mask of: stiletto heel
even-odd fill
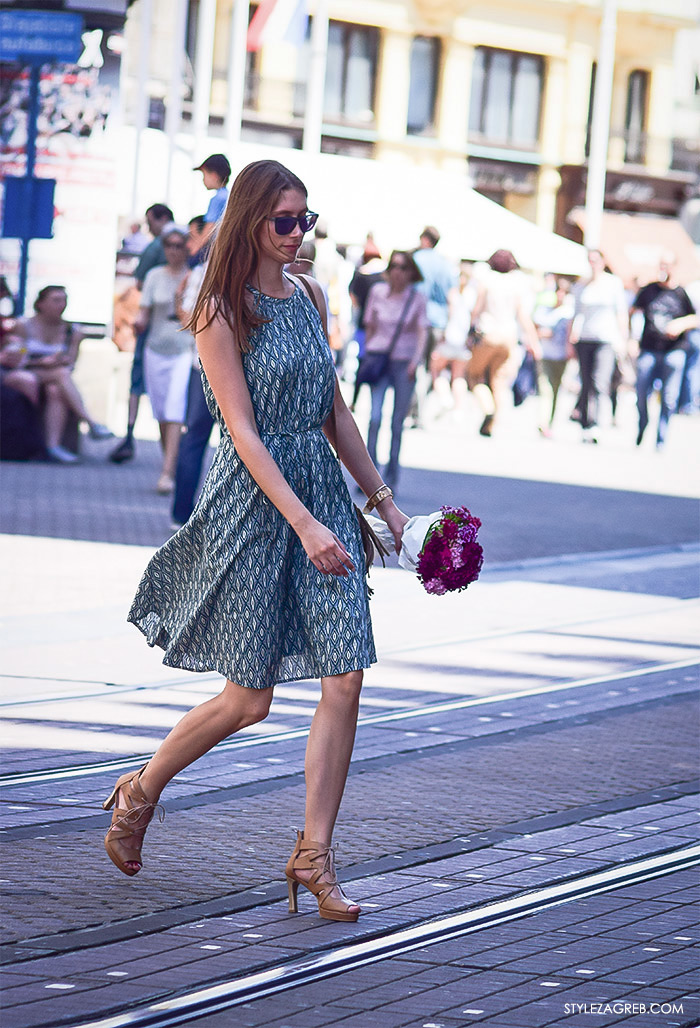
[[[118,784],[113,790],[109,797],[102,803],[103,809],[107,811],[111,809],[115,802],[118,789]]]
[[[112,792],[102,805],[105,810],[115,807],[110,828],[104,840],[105,850],[112,861],[125,875],[132,876],[142,869],[141,846],[146,829],[156,810],[161,822],[165,816],[162,806],[147,799],[140,784],[140,778],[147,764],[137,771],[125,774],[119,778]],[[135,837],[141,839],[138,848],[128,848],[123,845],[123,840]],[[116,806],[117,796],[121,793],[121,806]],[[129,868],[129,864],[139,865]]]
[[[298,913],[298,908],[297,896],[298,890],[298,881],[289,878],[287,879],[289,903],[289,913]]]
[[[288,881],[289,907],[291,913],[298,912],[297,895],[299,884],[309,890],[317,899],[319,915],[323,918],[337,921],[356,922],[361,911],[358,905],[347,899],[338,883],[334,866],[334,849],[330,846],[304,839],[303,832],[297,832],[297,843],[285,869],[285,875]],[[297,874],[299,870],[312,872],[308,878],[301,877]],[[338,895],[332,895],[337,890]]]

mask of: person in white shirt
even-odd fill
[[[599,423],[601,398],[609,402],[611,381],[615,368],[616,354],[624,355],[629,335],[628,311],[623,284],[620,279],[605,270],[606,262],[600,250],[592,249],[587,253],[592,276],[574,286],[574,313],[569,340],[571,347],[570,354],[578,357],[581,388],[573,418],[580,421],[585,441],[597,442],[596,427]]]
[[[137,331],[147,330],[144,353],[144,366],[146,387],[154,416],[159,424],[164,464],[155,490],[164,495],[172,492],[181,433],[186,414],[186,402],[194,342],[191,334],[182,329],[176,307],[177,291],[188,273],[186,244],[187,230],[172,223],[162,231],[166,265],[152,269],[146,274],[136,326]]]

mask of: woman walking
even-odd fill
[[[585,442],[597,442],[595,430],[599,422],[601,396],[609,403],[617,350],[621,353],[626,345],[629,332],[629,315],[623,285],[620,279],[606,271],[605,259],[599,250],[593,249],[587,253],[591,272],[590,277],[573,288],[574,312],[569,341],[578,358],[580,379],[580,392],[572,418],[580,422]]]
[[[479,431],[482,436],[490,437],[498,414],[516,376],[520,364],[519,339],[522,334],[525,345],[537,361],[540,351],[536,328],[532,320],[530,299],[525,281],[515,257],[510,251],[501,249],[494,252],[487,262],[490,270],[480,286],[472,314],[472,323],[478,331],[478,340],[473,347],[471,359],[467,367],[467,379],[469,387],[482,410],[483,418]]]
[[[458,287],[450,291],[448,298],[448,318],[443,341],[436,346],[431,355],[430,368],[433,389],[444,400],[451,401],[455,413],[461,413],[464,409],[468,389],[466,380],[468,363],[471,357],[469,342],[472,314],[478,293],[472,282],[470,271],[464,265],[460,270]],[[446,370],[449,374],[449,381],[445,381],[443,375]],[[448,402],[444,408],[449,409]]]
[[[371,236],[368,235],[360,264],[355,271],[348,287],[352,305],[355,324],[354,338],[358,346],[357,355],[359,361],[364,354],[366,334],[364,324],[365,311],[369,294],[375,284],[383,280],[386,270],[386,265]],[[356,380],[350,406],[350,410],[354,412],[361,386]]]
[[[218,670],[227,680],[222,693],[191,711],[173,729],[144,769],[120,778],[105,806],[117,805],[105,845],[111,860],[128,876],[140,871],[142,838],[164,787],[176,774],[229,735],[266,718],[276,683],[310,677],[321,678],[321,697],[310,728],[305,765],[307,791],[304,828],[286,867],[291,910],[295,910],[299,884],[313,892],[323,918],[356,921],[361,909],[345,897],[335,877],[331,842],[353,747],[363,669],[375,661],[359,526],[341,470],[326,436],[332,436],[338,455],[393,533],[398,551],[406,518],[394,504],[370,458],[338,388],[331,355],[317,310],[300,284],[284,272],[317,217],[308,210],[305,185],[280,163],[265,160],[248,165],[237,177],[215,241],[191,323],[202,362],[204,392],[221,429],[221,441],[195,510],[186,525],[154,555],[145,573],[129,615],[151,644],[164,648],[166,665],[198,671]],[[317,303],[323,309],[322,291],[309,282]]]
[[[163,461],[155,491],[165,495],[173,491],[180,439],[186,416],[186,407],[194,341],[190,333],[182,330],[177,309],[178,291],[189,273],[186,229],[170,224],[160,233],[167,264],[150,269],[145,278],[135,328],[138,333],[147,331],[144,349],[144,363],[145,383],[153,414],[159,424]]]
[[[376,450],[386,390],[393,387],[394,398],[391,422],[391,441],[389,461],[385,471],[385,482],[393,488],[397,486],[399,474],[399,459],[404,421],[408,413],[415,388],[416,371],[425,353],[428,335],[428,324],[426,312],[426,298],[414,286],[424,278],[410,252],[394,251],[390,258],[386,275],[387,281],[376,283],[370,290],[365,311],[365,351],[367,355],[387,355],[386,366],[378,379],[371,384],[371,408],[367,448],[372,461],[376,464]]]
[[[556,285],[554,305],[550,306],[543,304],[535,309],[533,319],[537,329],[542,351],[541,359],[538,363],[538,377],[537,382],[540,399],[540,412],[539,433],[550,438],[561,384],[568,361],[568,339],[573,312],[573,305],[570,301],[568,283],[564,280],[559,280]]]

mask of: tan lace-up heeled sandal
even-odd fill
[[[336,921],[356,922],[361,910],[345,896],[338,883],[334,867],[334,851],[331,847],[303,838],[303,832],[298,832],[296,846],[286,866],[285,870],[288,886],[290,913],[298,913],[297,895],[299,884],[308,890],[317,898],[319,915],[323,918]],[[312,871],[308,878],[298,876],[298,871]],[[340,895],[332,895],[335,889]],[[357,908],[354,912],[351,907]]]
[[[143,865],[141,858],[141,844],[138,849],[125,847],[122,841],[128,838],[139,837],[142,844],[146,829],[156,811],[162,823],[164,816],[164,811],[161,805],[147,800],[140,783],[140,777],[147,766],[147,763],[137,771],[125,774],[119,778],[111,794],[103,804],[103,809],[108,810],[113,807],[119,794],[122,806],[115,806],[111,826],[104,840],[105,850],[112,861],[125,875],[132,876],[138,873]],[[128,864],[138,864],[138,867],[129,867]]]

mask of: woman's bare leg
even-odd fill
[[[149,799],[155,801],[168,783],[175,775],[207,752],[219,742],[243,728],[263,720],[268,714],[273,692],[273,688],[257,689],[243,687],[231,681],[227,681],[223,691],[218,695],[193,708],[179,721],[162,742],[141,776],[140,782]]]
[[[140,776],[140,784],[148,800],[156,803],[163,789],[174,776],[210,750],[219,742],[243,728],[263,720],[268,714],[274,689],[252,689],[227,681],[223,691],[217,696],[199,705],[185,715],[168,734]],[[139,836],[122,840],[123,849],[133,849],[136,857],[139,853],[141,841]],[[141,861],[134,859],[133,866],[140,866]],[[120,807],[120,797],[116,796],[116,806]]]
[[[468,361],[455,360],[451,362],[451,386],[455,410],[461,411],[466,407],[468,390],[466,377]]]
[[[306,802],[304,838],[325,846],[330,845],[346,782],[355,736],[363,671],[355,671],[342,675],[325,677],[321,680],[322,696],[313,718],[306,750],[305,768],[306,782]],[[316,871],[299,869],[295,872],[300,879],[310,879]],[[331,895],[337,898],[344,898],[340,887],[336,886]],[[348,912],[361,912],[358,905],[350,904]],[[331,869],[328,873],[331,877],[335,872]]]
[[[163,462],[161,474],[169,478],[174,479],[177,465],[177,460],[182,431],[182,424],[179,422],[160,422],[161,441],[163,450]]]
[[[60,391],[66,407],[74,412],[77,417],[91,425],[93,421],[87,411],[80,393],[71,377],[70,370],[65,367],[51,369],[39,371],[40,378],[48,385],[55,385]]]
[[[62,392],[56,383],[50,382],[45,388],[45,396],[44,415],[46,444],[49,449],[59,446],[66,425],[67,411]]]
[[[355,671],[321,679],[322,694],[311,724],[305,759],[306,791],[305,837],[326,845],[330,844],[347,777],[355,736],[363,671]]]
[[[23,369],[5,370],[3,378],[4,383],[23,395],[36,407],[39,402],[39,382],[36,376],[31,371]]]

